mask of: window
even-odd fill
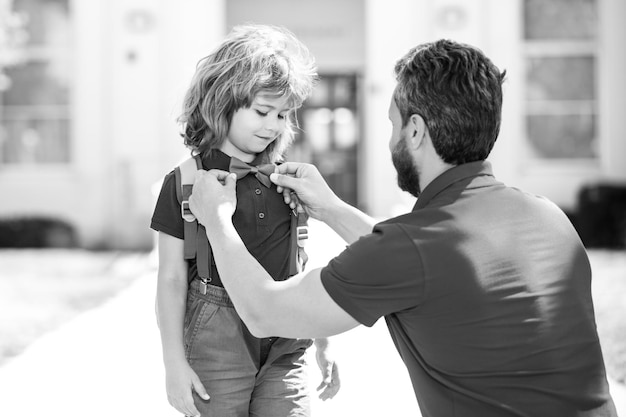
[[[22,22],[16,41],[11,45],[0,45],[10,51],[13,58],[10,62],[0,62],[3,82],[0,82],[0,164],[6,165],[27,164],[70,163],[70,126],[69,99],[71,86],[69,0],[13,0],[12,12],[15,20]],[[8,32],[11,28],[3,28]]]
[[[526,77],[525,100],[527,142],[532,158],[545,160],[566,159],[592,160],[597,158],[597,133],[596,51],[597,7],[596,0],[523,0]]]

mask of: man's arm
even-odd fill
[[[320,268],[300,274],[285,281],[275,281],[248,251],[233,225],[232,218],[236,205],[235,186],[236,179],[227,173],[198,171],[190,203],[191,210],[205,227],[213,249],[213,253],[222,281],[232,300],[237,311],[252,333],[258,337],[280,336],[285,337],[316,338],[334,335],[356,327],[359,323],[334,302],[323,287],[320,277]]]
[[[349,244],[355,241],[362,236],[371,233],[375,220],[363,212],[341,200],[330,188],[314,165],[301,163],[283,163],[278,168],[278,173],[272,174],[271,179],[278,187],[279,191],[283,193],[286,203],[295,206],[295,199],[292,199],[289,191],[295,192],[298,200],[310,216],[325,223],[330,227]]]
[[[357,326],[359,323],[334,302],[321,283],[319,268],[297,275],[285,281],[274,281],[271,277],[250,254],[240,238],[230,220],[216,217],[206,227],[208,237],[211,243],[215,260],[223,283],[240,315],[252,333],[258,337],[279,336],[293,338],[319,338],[341,333]]]
[[[370,233],[376,223],[374,219],[356,208],[341,200],[335,205],[328,205],[326,214],[321,220],[334,230],[348,244],[353,243],[361,237]]]

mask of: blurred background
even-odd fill
[[[387,113],[394,82],[393,63],[415,45],[445,37],[480,47],[506,75],[501,133],[490,158],[497,178],[510,185],[550,198],[568,214],[590,252],[598,329],[616,402],[626,412],[626,203],[626,2],[619,0],[0,0],[0,398],[0,415],[83,415],[87,408],[91,415],[177,415],[166,403],[157,330],[152,311],[155,290],[154,235],[148,226],[162,177],[188,155],[175,122],[197,61],[208,54],[236,24],[251,22],[284,25],[296,34],[316,55],[321,82],[298,114],[301,129],[286,159],[315,163],[337,194],[373,216],[383,218],[409,210],[415,200],[398,190],[388,148],[391,128]],[[343,352],[343,395],[327,407],[316,405],[323,415],[383,415],[395,404],[394,416],[418,415],[408,378],[383,324],[337,336],[338,353]],[[321,224],[313,223],[308,252],[318,267],[343,248],[343,243]],[[35,394],[26,389],[35,379],[43,390]],[[362,401],[364,393],[375,391],[371,401]],[[384,360],[371,360],[371,351]]]
[[[619,0],[179,0],[0,0],[0,246],[73,246],[90,249],[147,250],[154,240],[148,226],[160,179],[188,154],[179,136],[176,122],[181,102],[198,60],[208,54],[235,23],[252,22],[285,25],[307,44],[317,58],[321,82],[298,115],[302,130],[287,159],[315,163],[338,194],[375,217],[395,215],[411,206],[413,200],[395,188],[395,175],[387,149],[390,127],[386,113],[394,85],[393,64],[413,45],[446,37],[482,48],[498,67],[507,70],[501,135],[490,158],[497,177],[506,183],[550,198],[569,214],[588,246],[622,247],[626,245],[626,76],[626,3]]]

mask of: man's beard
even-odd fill
[[[419,175],[407,146],[406,141],[406,137],[403,135],[398,142],[392,151],[392,161],[397,173],[397,182],[400,189],[408,192],[418,198],[421,192],[419,181]]]

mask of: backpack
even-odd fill
[[[212,254],[204,226],[198,223],[195,217],[189,208],[189,198],[191,194],[196,171],[203,168],[200,155],[194,155],[184,161],[175,168],[176,194],[181,207],[181,215],[184,221],[184,260],[195,259],[199,276],[204,285],[211,282],[210,270],[212,259]],[[304,270],[308,257],[304,249],[305,243],[308,238],[308,214],[292,210],[291,215],[289,263],[289,276],[295,275]]]

